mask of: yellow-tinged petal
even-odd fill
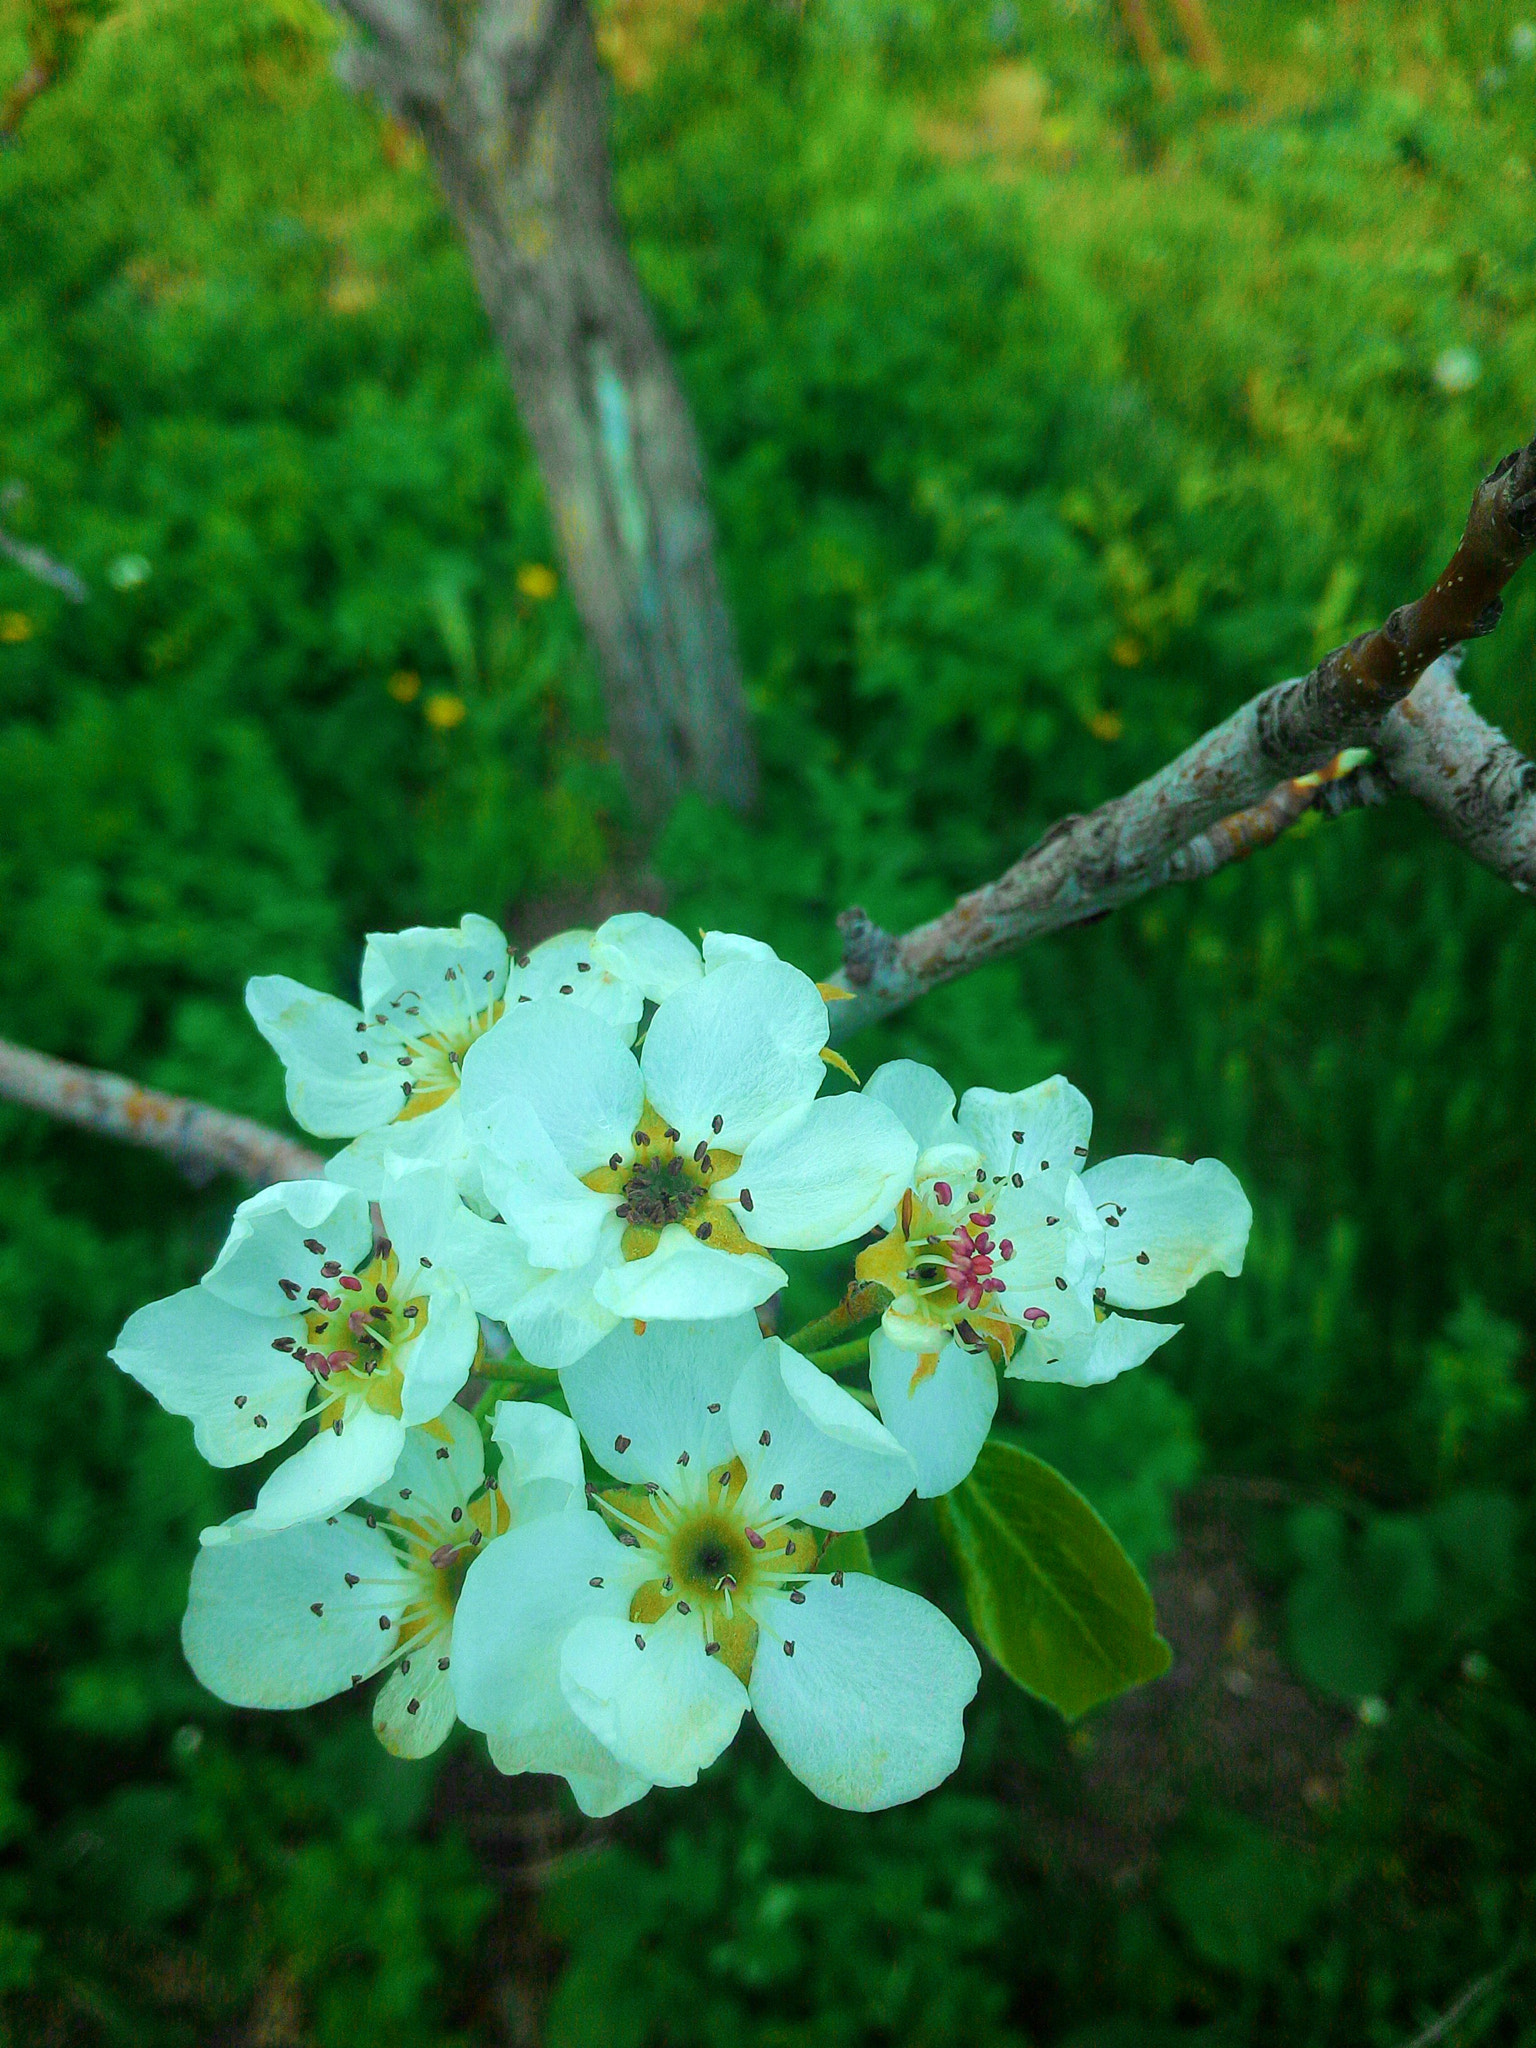
[[[876,1282],[886,1287],[894,1294],[902,1289],[910,1259],[910,1251],[907,1239],[900,1231],[892,1231],[859,1253],[855,1262],[855,1275],[860,1282]]]
[[[750,1681],[758,1638],[758,1624],[749,1616],[738,1614],[720,1622],[716,1626],[717,1655],[745,1687]]]
[[[910,1378],[908,1392],[914,1394],[919,1386],[934,1375],[938,1368],[940,1357],[938,1352],[923,1353],[919,1358],[917,1366]]]

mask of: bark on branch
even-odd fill
[[[603,679],[612,745],[642,816],[660,815],[685,786],[742,809],[756,794],[755,759],[730,618],[719,586],[700,446],[690,411],[633,269],[611,195],[606,95],[585,0],[331,0],[364,38],[343,49],[338,66],[347,82],[372,92],[421,133],[460,229],[544,481],[566,577]]]
[[[1137,788],[1087,814],[1063,819],[1000,878],[964,896],[946,913],[898,938],[882,931],[858,907],[842,914],[844,962],[834,981],[855,999],[834,1005],[835,1037],[842,1040],[936,986],[1047,933],[1098,917],[1201,866],[1200,840],[1223,822],[1230,840],[1264,833],[1297,798],[1283,787],[1323,772],[1346,749],[1367,748],[1380,757],[1385,781],[1420,801],[1447,835],[1524,892],[1536,886],[1536,770],[1467,704],[1448,665],[1425,675],[1449,651],[1492,630],[1502,613],[1502,589],[1536,545],[1536,446],[1535,442],[1504,459],[1475,492],[1463,536],[1450,562],[1423,597],[1394,611],[1384,625],[1331,652],[1309,675],[1264,691]]]
[[[169,1157],[189,1178],[202,1183],[223,1170],[260,1186],[279,1180],[317,1177],[325,1165],[322,1156],[255,1121],[139,1085],[116,1075],[79,1067],[0,1039],[0,1098],[37,1110],[103,1136],[147,1147]]]

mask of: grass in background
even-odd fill
[[[1519,5],[1212,6],[1232,87],[1180,72],[1163,102],[1121,45],[1109,6],[813,3],[610,8],[621,204],[701,422],[767,774],[763,814],[746,824],[684,804],[654,855],[678,922],[751,926],[816,971],[847,901],[898,927],[999,868],[1055,818],[1125,788],[1228,709],[1409,596],[1453,544],[1475,478],[1534,425],[1536,56]],[[552,2043],[846,2043],[1395,2045],[1493,1969],[1464,2038],[1536,2043],[1520,1939],[1530,1919],[1536,1735],[1529,1375],[1536,1241],[1528,1190],[1536,941],[1526,908],[1404,811],[1306,825],[1260,861],[985,970],[850,1049],[862,1072],[896,1052],[937,1059],[960,1086],[1069,1071],[1097,1106],[1096,1148],[1216,1152],[1241,1172],[1259,1215],[1247,1276],[1197,1293],[1181,1340],[1134,1380],[1097,1395],[1033,1393],[1016,1418],[1147,1557],[1172,1543],[1171,1498],[1200,1469],[1239,1484],[1242,1572],[1300,1679],[1362,1721],[1308,1803],[1243,1796],[1202,1764],[1135,1856],[1067,1853],[1163,1754],[1123,1749],[1139,1704],[1074,1737],[989,1681],[959,1781],[915,1810],[867,1823],[828,1813],[746,1747],[692,1794],[656,1795],[553,1891],[547,1918],[570,1958],[549,2013]],[[364,929],[484,910],[523,932],[629,860],[590,670],[551,562],[541,498],[460,252],[413,143],[332,86],[324,20],[277,0],[155,0],[104,13],[0,158],[0,474],[7,529],[74,564],[93,590],[81,608],[0,563],[0,1030],[275,1118],[281,1082],[239,1007],[246,973],[279,970],[345,988]],[[218,1241],[231,1192],[5,1113],[6,1553],[0,1976],[15,2042],[497,2040],[510,1998],[489,1890],[424,1767],[383,1759],[351,1704],[270,1721],[218,1708],[184,1672],[174,1636],[195,1532],[237,1496],[101,1355],[129,1308],[196,1275]],[[1481,705],[1535,751],[1536,596],[1523,588],[1466,670]],[[923,1582],[935,1568],[920,1532],[885,1568]]]

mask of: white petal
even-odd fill
[[[444,1233],[441,1250],[442,1264],[464,1284],[478,1313],[503,1321],[548,1271],[532,1265],[518,1235],[504,1223],[492,1222],[461,1205]]]
[[[703,933],[702,952],[704,972],[711,973],[724,965],[740,961],[767,962],[777,961],[779,957],[771,946],[762,941],[745,935],[713,931]]]
[[[258,1316],[290,1317],[296,1303],[302,1308],[309,1289],[321,1282],[321,1264],[332,1261],[351,1271],[370,1252],[373,1236],[366,1199],[355,1190],[322,1180],[276,1183],[240,1204],[217,1262],[204,1279],[204,1288],[221,1299]]]
[[[728,1405],[730,1435],[749,1475],[743,1499],[744,1512],[806,1520],[823,1529],[858,1530],[894,1511],[913,1491],[916,1481],[915,1463],[894,1436],[847,1391],[782,1341],[770,1338],[742,1372]],[[783,1488],[774,1502],[771,1489]]]
[[[274,1341],[285,1336],[302,1343],[306,1331],[301,1315],[281,1319],[253,1316],[220,1300],[202,1285],[142,1307],[130,1318],[109,1356],[172,1413],[190,1417],[198,1450],[213,1465],[227,1467],[253,1461],[282,1442],[298,1427],[309,1401],[312,1375],[288,1353],[273,1350]]]
[[[550,999],[574,1003],[607,1023],[629,1043],[633,1038],[643,1010],[643,996],[640,990],[599,962],[594,932],[576,929],[556,936],[534,948],[523,966],[515,967],[508,999],[512,1001]]]
[[[959,1138],[954,1116],[956,1097],[948,1082],[933,1068],[903,1058],[880,1066],[867,1080],[862,1091],[864,1099],[884,1103],[902,1122],[921,1151]]]
[[[626,980],[646,1000],[659,1003],[686,983],[699,979],[702,969],[699,950],[680,930],[663,920],[644,913],[623,913],[607,919],[593,936],[593,965]]]
[[[771,1261],[750,1253],[728,1253],[700,1243],[679,1224],[665,1227],[654,1250],[643,1258],[609,1264],[597,1278],[593,1291],[597,1302],[618,1317],[702,1319],[736,1315],[766,1300],[788,1281],[781,1268]]]
[[[407,1425],[427,1422],[450,1404],[468,1379],[480,1342],[479,1320],[466,1290],[451,1276],[434,1271],[426,1291],[427,1315],[422,1331],[397,1351],[402,1368],[401,1417]]]
[[[898,1295],[884,1311],[881,1328],[892,1343],[912,1355],[914,1366],[917,1354],[931,1352],[949,1336],[950,1326],[947,1309],[942,1317],[930,1313],[925,1300],[908,1295]]]
[[[484,1456],[479,1427],[464,1409],[451,1403],[436,1419],[406,1430],[401,1452],[393,1469],[371,1497],[377,1507],[394,1510],[403,1495],[415,1504],[413,1512],[448,1531],[454,1506],[464,1507],[484,1481]]]
[[[1121,1308],[1150,1309],[1175,1303],[1204,1275],[1216,1269],[1234,1278],[1242,1271],[1253,1210],[1232,1172],[1218,1160],[1205,1158],[1194,1163],[1149,1155],[1130,1155],[1101,1162],[1084,1176],[1085,1187],[1108,1224],[1103,1280],[1108,1302]]]
[[[347,1402],[339,1435],[334,1427],[323,1428],[295,1454],[276,1467],[261,1488],[247,1525],[252,1531],[277,1529],[336,1513],[349,1504],[373,1493],[393,1472],[404,1445],[405,1427],[399,1419],[377,1413],[357,1398]]]
[[[1028,1381],[1060,1383],[1083,1387],[1102,1384],[1139,1365],[1183,1327],[1111,1315],[1091,1329],[1071,1333],[1049,1326],[1041,1332],[1031,1331],[1009,1362],[1005,1376]]]
[[[593,1289],[609,1268],[621,1227],[611,1232],[612,1243],[584,1267],[548,1274],[505,1314],[506,1326],[521,1355],[530,1363],[546,1369],[562,1369],[575,1363],[616,1325],[617,1315],[596,1300]]]
[[[885,1425],[910,1454],[918,1471],[918,1496],[928,1498],[951,1491],[969,1474],[989,1431],[998,1403],[997,1372],[989,1357],[947,1339],[935,1347],[938,1364],[925,1374],[923,1356],[894,1343],[882,1328],[870,1339],[870,1385]]]
[[[630,1323],[622,1324],[560,1378],[571,1414],[601,1466],[616,1476],[637,1484],[674,1482],[681,1457],[702,1469],[730,1459],[731,1447],[727,1410],[737,1380],[765,1348],[755,1317],[750,1313],[703,1322],[655,1321],[638,1334]]]
[[[1015,1358],[1027,1354],[1033,1369],[1019,1376],[1055,1379],[1073,1371],[1073,1361],[1085,1358],[1086,1348],[1096,1343],[1099,1326],[1094,1303],[1077,1290],[1049,1297],[1041,1293],[1040,1302],[1050,1301],[1048,1319],[1023,1318],[1018,1326],[1024,1333],[1022,1345],[1016,1349]]]
[[[387,1163],[377,1193],[386,1236],[392,1241],[404,1271],[424,1257],[441,1264],[448,1264],[442,1245],[462,1205],[453,1175],[431,1162],[395,1158]]]
[[[963,1712],[979,1684],[980,1665],[969,1643],[937,1608],[913,1593],[862,1574],[848,1573],[839,1585],[829,1576],[814,1576],[803,1586],[803,1605],[776,1598],[768,1615],[758,1612],[762,1631],[749,1688],[753,1710],[784,1763],[815,1795],[829,1804],[855,1811],[877,1811],[917,1797],[939,1784],[957,1767],[964,1744]]]
[[[910,1182],[916,1162],[916,1146],[895,1112],[858,1094],[847,1093],[808,1103],[776,1120],[746,1146],[738,1173],[716,1190],[721,1201],[734,1201],[743,1187],[750,1190],[753,1208],[741,1218],[753,1239],[771,1246],[804,1250],[824,1248],[856,1238],[888,1215]]]
[[[181,1638],[187,1659],[199,1681],[219,1697],[238,1706],[274,1708],[304,1707],[346,1690],[395,1655],[398,1622],[415,1589],[415,1581],[381,1531],[369,1530],[359,1517],[343,1517],[202,1548],[195,1561]],[[381,1614],[391,1622],[387,1630],[378,1626]]]
[[[403,1122],[394,1120],[361,1134],[326,1162],[325,1179],[360,1190],[371,1199],[377,1198],[391,1167],[408,1167],[417,1163],[439,1168],[461,1186],[473,1185],[471,1150],[457,1091],[436,1108]]]
[[[515,1526],[539,1514],[560,1511],[579,1501],[586,1477],[577,1425],[570,1417],[534,1401],[498,1401],[493,1415],[492,1438],[503,1454],[497,1482]]]
[[[560,1650],[574,1626],[590,1616],[626,1618],[637,1580],[629,1556],[594,1514],[583,1508],[530,1521],[491,1542],[467,1573],[455,1615],[451,1671],[459,1718],[487,1735],[492,1762],[503,1772],[548,1771],[567,1777],[587,1811],[613,1810],[639,1796],[650,1781],[620,1768],[566,1702],[559,1680]],[[603,1808],[598,1803],[607,1792],[613,1803]]]
[[[500,1103],[481,1123],[480,1172],[487,1199],[519,1236],[534,1264],[552,1270],[581,1266],[594,1256],[604,1225],[614,1214],[617,1198],[588,1189],[571,1171],[530,1105],[513,1097]]]
[[[629,1771],[591,1736],[590,1732],[573,1717],[572,1724],[589,1748],[586,1768],[573,1761],[563,1771],[577,1806],[587,1817],[604,1818],[634,1803],[651,1789],[650,1781]],[[488,1744],[494,1764],[496,1757],[494,1744]]]
[[[825,1001],[807,976],[779,961],[732,961],[675,992],[658,1008],[647,1033],[641,1061],[648,1101],[681,1133],[685,1151],[703,1138],[737,1153],[775,1118],[815,1097],[827,1070],[819,1057],[829,1035]]]
[[[438,1668],[440,1660],[446,1653],[448,1637],[443,1635],[417,1640],[376,1696],[372,1716],[374,1730],[385,1749],[398,1758],[419,1759],[436,1752],[451,1732],[455,1719],[451,1673]]]
[[[361,970],[362,1009],[371,1016],[403,992],[417,992],[435,1007],[443,990],[463,986],[475,1006],[502,995],[508,978],[509,950],[502,932],[491,921],[471,912],[455,928],[413,927],[399,933],[369,933]]]
[[[515,1099],[529,1104],[569,1169],[579,1175],[603,1164],[616,1149],[630,1156],[633,1129],[642,1109],[641,1073],[623,1035],[587,1010],[555,998],[515,1005],[467,1051],[462,1070],[462,1109],[471,1136],[476,1138],[501,1104]]]
[[[733,1739],[748,1702],[746,1690],[720,1657],[706,1655],[704,1633],[697,1616],[680,1616],[674,1610],[658,1624],[643,1627],[614,1617],[584,1619],[566,1638],[561,1651],[561,1683],[568,1703],[601,1743],[623,1766],[659,1785],[680,1786],[694,1784],[700,1770],[714,1761]]]
[[[994,1273],[1006,1283],[998,1303],[1011,1320],[1020,1321],[1028,1309],[1047,1311],[1053,1318],[1065,1311],[1064,1295],[1077,1295],[1086,1304],[1098,1279],[1104,1244],[1103,1227],[1078,1176],[1069,1169],[1057,1168],[1025,1177],[1022,1190],[1006,1184],[983,1197],[995,1221],[988,1232],[994,1242]]]
[[[975,1141],[993,1173],[1022,1172],[1027,1175],[1062,1168],[1081,1171],[1087,1156],[1092,1120],[1091,1106],[1083,1095],[1059,1074],[1015,1094],[980,1088],[968,1090],[961,1102],[958,1118],[961,1129]]]
[[[378,1064],[359,1062],[361,1013],[335,997],[311,990],[286,976],[262,976],[248,981],[245,1000],[258,1029],[284,1063],[288,1105],[297,1123],[316,1135],[346,1138],[390,1121],[398,1112],[403,1098],[399,1076]]]

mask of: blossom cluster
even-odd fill
[[[661,919],[633,913],[517,953],[485,918],[369,939],[357,1007],[275,975],[250,982],[250,1014],[285,1066],[290,1111],[313,1134],[346,1141],[317,1180],[272,1185],[241,1205],[220,1256],[198,1284],[135,1313],[112,1355],[168,1409],[191,1420],[198,1449],[218,1467],[270,1461],[252,1506],[202,1535],[182,1635],[192,1670],[217,1696],[243,1707],[301,1708],[382,1674],[373,1727],[395,1755],[424,1757],[461,1721],[483,1732],[499,1769],[561,1774],[585,1812],[608,1814],[659,1785],[687,1785],[728,1746],[749,1706],[792,1773],[830,1804],[870,1811],[921,1795],[955,1769],[980,1665],[967,1639],[935,1604],[869,1573],[844,1538],[965,1481],[993,1425],[1001,1376],[1094,1385],[1142,1362],[1179,1327],[1136,1314],[1174,1304],[1205,1272],[1241,1270],[1251,1211],[1220,1163],[1133,1156],[1088,1165],[1091,1110],[1066,1080],[957,1097],[934,1070],[902,1059],[827,1095],[831,997],[758,940],[708,932],[699,947]],[[865,1344],[772,1335],[783,1253],[857,1247],[841,1324],[877,1323]]]

